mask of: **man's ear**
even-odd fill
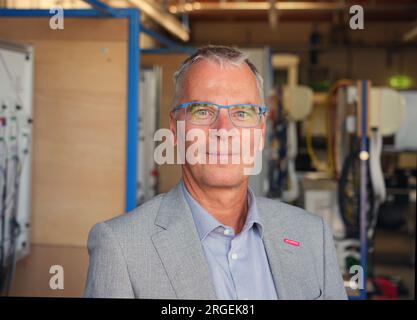
[[[176,122],[175,111],[171,111],[170,114],[169,126],[171,131],[173,134],[173,140],[172,142],[175,147],[177,144],[177,133]]]

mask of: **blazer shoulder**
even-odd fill
[[[154,226],[155,218],[160,206],[165,193],[163,193],[156,196],[132,210],[126,213],[121,214],[117,216],[101,222],[111,229],[114,233],[118,234],[121,232],[125,232],[130,229],[144,228],[148,230]]]
[[[323,222],[321,217],[306,210],[302,208],[292,205],[288,204],[276,199],[272,199],[264,197],[256,197],[257,204],[261,211],[264,211],[269,218],[277,218],[284,219],[287,221],[291,221],[292,223],[301,225],[308,224],[312,224],[321,227]]]

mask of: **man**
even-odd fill
[[[248,186],[249,175],[245,171],[249,154],[235,147],[249,146],[252,153],[262,149],[265,132],[265,110],[263,106],[262,79],[254,66],[243,53],[233,48],[221,46],[209,46],[201,48],[184,62],[175,74],[176,90],[170,122],[175,144],[185,144],[186,150],[193,142],[183,138],[178,130],[178,123],[182,121],[186,134],[197,129],[206,138],[199,142],[192,162],[188,156],[182,167],[182,180],[168,192],[157,196],[131,212],[95,225],[89,235],[88,245],[90,260],[85,297],[151,298],[158,299],[347,299],[338,265],[331,233],[324,220],[301,209],[275,200],[255,196]],[[229,161],[236,156],[238,161]],[[246,129],[250,135],[243,134]]]

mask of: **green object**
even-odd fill
[[[345,261],[346,262],[346,266],[348,270],[353,266],[361,264],[360,263],[360,261],[351,256],[348,256]]]
[[[322,80],[324,81],[318,81],[309,83],[309,85],[314,92],[325,92],[329,91],[329,90],[331,86],[331,82],[327,80]]]
[[[409,76],[403,75],[394,75],[396,76],[392,76],[389,80],[389,83],[392,88],[399,89],[409,89],[412,85],[412,80]]]

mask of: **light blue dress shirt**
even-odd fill
[[[229,300],[260,299],[268,300],[277,299],[277,295],[262,238],[262,228],[253,192],[248,188],[248,213],[246,222],[241,232],[235,236],[233,228],[223,225],[203,208],[190,194],[181,179],[181,183],[186,200],[191,210],[197,230],[212,277],[216,293],[218,299]]]

